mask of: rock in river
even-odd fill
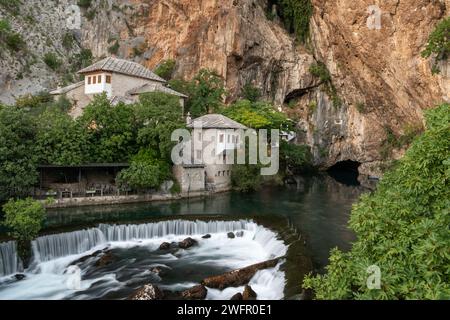
[[[191,238],[187,238],[181,242],[178,243],[179,247],[183,249],[187,249],[197,244],[197,241]]]
[[[256,300],[257,296],[256,292],[248,285],[246,285],[244,291],[242,295],[243,299],[244,300]]]
[[[181,294],[182,298],[188,300],[203,300],[206,298],[207,294],[207,289],[202,285],[198,285],[194,287],[184,291]]]
[[[160,300],[164,299],[164,293],[156,286],[152,284],[148,284],[139,289],[128,298],[130,300]]]
[[[232,296],[230,300],[234,301],[243,300],[243,296],[242,294],[238,292],[237,294],[236,292],[236,294]]]
[[[165,242],[161,244],[159,248],[159,250],[167,250],[171,248],[171,244],[167,242]]]
[[[236,237],[234,233],[232,232],[230,232],[227,234],[228,238],[233,239]]]
[[[116,256],[110,252],[106,252],[105,254],[101,256],[99,260],[96,261],[95,266],[98,267],[104,267],[111,264],[116,260]]]

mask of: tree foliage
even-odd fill
[[[350,252],[344,253],[336,249],[331,252],[330,261],[326,274],[307,278],[304,283],[305,287],[314,289],[318,299],[450,299],[450,253],[448,249],[450,244],[449,226],[450,222],[450,190],[449,186],[450,172],[450,104],[444,104],[426,113],[427,131],[415,140],[403,159],[399,161],[396,167],[386,174],[373,194],[364,195],[358,203],[354,205],[351,217],[350,226],[355,232],[358,238]],[[367,276],[367,268],[372,265],[377,265],[381,270],[381,290],[369,290],[366,284]]]
[[[0,110],[0,201],[4,200],[10,197],[17,196],[26,195],[37,180],[38,176],[36,171],[37,161],[37,157],[34,151],[34,141],[36,130],[36,124],[34,120],[25,110],[15,107],[3,106]]]
[[[198,74],[194,77],[192,81],[186,81],[178,79],[175,79],[169,82],[170,86],[175,90],[185,94],[189,97],[186,105],[187,109],[195,118],[212,112],[217,112],[221,106],[226,93],[223,80],[218,74],[213,71],[206,69],[201,69]]]
[[[139,148],[136,143],[137,133],[137,129],[134,110],[132,105],[119,104],[113,107],[105,94],[95,96],[93,102],[86,107],[83,114],[78,120],[86,135],[87,143],[87,154],[89,154],[89,161],[95,163],[103,163],[126,162],[130,159],[131,155],[136,154]]]
[[[40,164],[65,165],[78,165],[83,163],[86,157],[85,152],[87,141],[87,137],[79,123],[75,121],[67,114],[55,109],[45,110],[45,112],[37,118],[36,150]]]
[[[289,120],[285,114],[275,109],[274,106],[266,102],[251,102],[248,100],[240,100],[230,106],[222,109],[221,113],[226,116],[250,128],[257,129],[271,129],[290,130],[292,127],[292,121]]]
[[[5,218],[2,224],[10,229],[10,235],[19,241],[31,241],[37,236],[42,227],[45,216],[45,210],[42,203],[31,198],[29,198],[16,200],[12,199],[2,206]]]
[[[131,188],[135,190],[145,190],[158,188],[162,183],[162,182],[170,177],[170,168],[167,162],[156,158],[154,154],[151,150],[141,150],[141,152],[136,156],[132,160],[129,168],[123,170],[118,174],[117,179],[119,186]]]
[[[171,134],[174,130],[183,128],[184,124],[182,112],[178,98],[174,96],[162,93],[156,93],[141,94],[140,101],[136,106],[136,119],[139,126],[137,140],[141,148],[149,148],[157,152],[156,156],[161,159],[170,160],[171,151],[175,143],[171,141]]]

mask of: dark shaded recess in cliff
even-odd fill
[[[328,169],[328,174],[337,181],[346,185],[355,186],[359,186],[360,182],[358,181],[359,173],[359,168],[361,163],[355,161],[348,160],[344,161],[338,162]]]

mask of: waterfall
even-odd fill
[[[95,228],[73,232],[45,236],[38,238],[32,242],[34,260],[42,262],[65,256],[79,254],[86,252],[96,247],[113,242],[119,242],[152,239],[165,237],[169,235],[182,236],[200,236],[211,233],[224,233],[244,230],[256,232],[255,240],[259,242],[264,246],[268,245],[278,247],[275,254],[280,252],[282,256],[283,241],[277,241],[274,233],[258,225],[252,221],[245,220],[235,221],[202,221],[172,220],[138,225],[116,225],[102,224]]]
[[[22,266],[19,258],[17,252],[17,246],[15,241],[9,241],[11,242],[0,243],[0,277],[16,273],[22,271]]]
[[[53,259],[70,255],[79,254],[89,251],[91,249],[107,242],[101,230],[97,228],[83,230],[74,232],[51,235],[40,237],[32,242],[33,254],[34,261],[48,261]]]

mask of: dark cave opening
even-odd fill
[[[358,179],[359,175],[359,168],[361,164],[360,162],[349,160],[341,161],[337,163],[331,167],[327,170],[328,174],[337,181],[346,185],[355,186],[361,185]]]

